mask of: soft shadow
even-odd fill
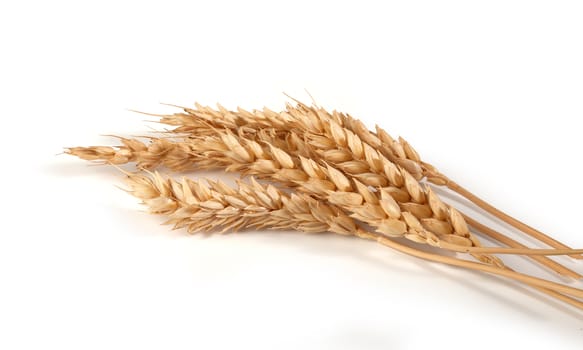
[[[404,259],[410,259],[419,269],[406,268],[398,264],[391,264],[387,266],[388,260],[379,255],[376,249],[366,249],[363,245],[370,244],[374,246],[375,242],[366,242],[354,237],[349,237],[332,234],[318,234],[310,244],[306,244],[305,240],[293,239],[292,235],[308,235],[304,233],[295,233],[271,231],[249,233],[250,238],[269,244],[292,246],[296,249],[305,250],[319,255],[348,257],[365,263],[372,268],[383,270],[389,269],[413,276],[427,278],[443,278],[456,283],[462,287],[485,296],[496,301],[513,310],[533,318],[546,319],[545,315],[530,307],[528,302],[520,304],[502,292],[497,292],[496,286],[501,284],[539,302],[549,306],[579,321],[583,321],[583,311],[578,310],[560,301],[554,299],[532,288],[504,278],[497,276],[452,266],[443,265],[433,262],[425,261],[399,254]],[[426,251],[435,252],[435,248],[413,244],[409,242],[399,242]],[[472,278],[461,278],[455,274],[446,272],[449,268],[469,274]],[[480,279],[486,281],[494,288],[487,288],[471,281]],[[355,246],[354,242],[359,240],[359,244]],[[285,239],[281,239],[281,235],[286,235]],[[374,252],[378,254],[370,254]]]
[[[564,313],[568,314],[579,321],[583,321],[583,311],[573,308],[564,303],[554,299],[533,288],[504,278],[504,277],[487,274],[476,271],[471,271],[456,267],[450,267],[457,270],[463,270],[479,279],[488,280],[489,285],[494,286],[502,284],[506,287],[510,288],[538,301],[559,310]],[[535,311],[527,305],[517,304],[508,298],[502,293],[496,293],[494,288],[490,289],[486,289],[472,282],[468,279],[461,279],[448,273],[441,269],[437,269],[431,265],[428,268],[433,270],[442,276],[461,285],[466,288],[495,299],[505,305],[528,315],[539,318],[546,318],[545,315]]]
[[[398,343],[401,337],[398,333],[393,330],[392,332],[387,330],[386,328],[380,329],[369,327],[363,328],[359,323],[347,325],[346,327],[339,327],[334,334],[330,335],[326,345],[331,345],[337,348],[358,349],[383,350],[397,348],[399,344]]]
[[[377,248],[371,249],[363,249],[365,242],[353,237],[348,237],[331,234],[316,234],[312,244],[306,245],[305,240],[293,239],[292,235],[309,235],[304,233],[296,233],[276,231],[268,231],[258,232],[254,231],[246,234],[267,244],[293,246],[297,249],[306,250],[321,255],[349,257],[366,263],[372,268],[385,270],[387,268],[411,275],[433,278],[437,276],[453,281],[467,289],[474,291],[493,299],[518,312],[523,313],[531,317],[544,318],[545,316],[525,305],[517,304],[502,294],[478,285],[469,279],[462,279],[441,269],[437,269],[434,264],[416,259],[410,259],[419,266],[419,270],[406,268],[397,264],[391,264],[387,267],[387,260],[378,254]],[[39,165],[46,174],[62,177],[102,175],[108,177],[116,177],[120,176],[120,170],[113,167],[101,164],[85,164],[67,155],[58,155],[58,161]],[[570,316],[579,321],[583,321],[583,312],[572,308],[541,293],[536,292],[526,287],[500,277],[463,269],[466,273],[484,279],[497,284],[501,283],[530,297],[548,305]],[[180,174],[189,176],[219,178],[224,181],[231,182],[234,177],[222,171],[197,171]],[[439,195],[479,212],[480,209],[457,195],[434,186]],[[413,246],[418,249],[435,253],[435,248],[423,245],[417,245],[400,239],[400,243]],[[149,228],[152,222],[148,220],[136,220],[144,224],[138,224],[141,228],[136,231],[143,235]],[[179,237],[187,235],[185,230],[178,230],[169,235],[173,237]],[[136,171],[135,167],[131,165],[125,165],[120,167],[127,171]],[[217,233],[202,233],[197,236],[208,238]],[[382,336],[380,344],[388,344]],[[403,260],[410,258],[400,254]],[[285,239],[281,239],[282,235],[286,235]],[[360,243],[355,246],[357,239]],[[170,226],[167,231],[172,231]],[[373,242],[367,242],[372,246]]]
[[[306,251],[314,255],[330,257],[339,257],[367,262],[371,268],[374,268],[380,271],[386,271],[386,265],[388,260],[393,257],[379,255],[379,250],[385,252],[387,248],[379,245],[371,241],[368,242],[358,238],[330,233],[307,234],[307,233],[288,231],[261,231],[257,232],[249,232],[248,236],[267,244],[291,247],[300,251]],[[405,266],[397,264],[390,264],[391,271],[396,271],[407,274],[422,274],[426,277],[431,277],[430,273],[424,274],[422,269],[417,270],[406,268]],[[309,244],[306,244],[306,237],[310,236]],[[297,235],[303,235],[302,239],[298,239]]]

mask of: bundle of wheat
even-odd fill
[[[150,137],[146,140],[120,138],[121,145],[114,147],[99,146],[66,148],[65,152],[83,159],[117,165],[133,162],[142,173],[126,173],[130,193],[141,199],[152,213],[166,215],[175,228],[186,228],[189,232],[254,228],[290,229],[307,232],[331,232],[373,240],[404,253],[425,259],[499,275],[527,284],[551,296],[583,310],[583,290],[516,272],[506,265],[496,254],[526,255],[541,265],[559,274],[579,279],[583,276],[547,257],[551,255],[569,255],[580,260],[583,249],[572,249],[500,211],[457,184],[428,163],[423,162],[411,145],[400,137],[397,141],[377,125],[375,132],[368,130],[362,122],[344,113],[328,111],[314,104],[310,106],[297,101],[296,105],[287,104],[285,110],[277,112],[268,109],[249,111],[241,109],[230,111],[219,105],[217,109],[198,105],[170,115],[150,115],[159,117],[159,122],[173,127],[164,138]],[[462,213],[452,205],[447,204],[432,190],[431,185],[444,187],[461,195],[496,217],[548,245],[551,249],[530,248]],[[239,180],[237,189],[209,180],[208,184],[184,178],[181,182],[149,171],[160,166],[175,172],[199,169],[222,169],[252,178],[249,184]],[[501,246],[485,247],[479,242],[478,233],[499,242]],[[478,262],[446,255],[446,251],[472,255]],[[417,249],[415,244],[427,244],[437,249],[436,254]],[[398,242],[398,236],[413,242],[409,246]]]

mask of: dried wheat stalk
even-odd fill
[[[195,115],[201,108],[170,116],[161,116],[164,123],[175,125],[173,140],[152,138],[148,144],[132,139],[122,139],[121,147],[78,147],[67,149],[68,153],[90,160],[99,160],[117,164],[136,162],[140,168],[152,168],[162,165],[177,171],[195,168],[222,168],[268,179],[299,189],[302,193],[287,196],[272,186],[263,187],[253,180],[251,185],[241,184],[237,191],[215,181],[206,187],[197,182],[186,180],[180,183],[154,175],[152,180],[136,175],[130,177],[132,192],[145,201],[152,211],[169,215],[169,223],[195,231],[220,228],[224,230],[254,227],[291,228],[310,232],[329,231],[371,239],[411,255],[444,263],[497,274],[518,280],[579,308],[583,308],[581,302],[566,295],[582,297],[583,291],[515,272],[504,265],[493,253],[537,255],[580,254],[583,250],[563,249],[529,249],[460,213],[452,207],[445,205],[431,190],[418,183],[420,162],[385,156],[384,152],[375,150],[365,139],[345,126],[347,118],[299,105],[279,114],[266,109],[262,112],[228,111],[221,107],[216,111],[204,107],[205,119]],[[400,244],[388,238],[401,236],[416,242],[455,251],[470,253],[485,264],[478,263],[427,253]],[[465,220],[473,226],[513,248],[481,247],[478,240],[471,234]],[[561,273],[575,277],[581,276],[542,256],[534,256],[543,264]],[[359,219],[376,229],[377,233],[363,231],[351,218]]]
[[[500,275],[532,286],[544,293],[582,309],[583,303],[569,296],[583,297],[583,291],[559,284],[517,273],[507,268],[495,267],[432,254],[402,245],[379,234],[364,231],[350,218],[342,212],[307,195],[288,195],[272,186],[259,184],[252,177],[250,185],[240,181],[236,190],[220,182],[208,181],[208,185],[200,181],[195,181],[183,178],[181,182],[163,177],[157,173],[147,175],[127,173],[128,192],[141,199],[151,212],[168,216],[167,224],[173,224],[175,228],[186,227],[189,232],[195,232],[220,229],[224,231],[251,228],[293,229],[310,233],[331,232],[372,240],[411,255],[434,261]]]

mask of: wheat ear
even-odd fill
[[[64,149],[64,153],[72,155],[88,161],[95,161],[105,164],[120,165],[130,163],[136,163],[136,167],[140,169],[154,169],[160,167],[165,167],[173,171],[180,172],[199,169],[214,169],[223,168],[232,165],[232,161],[223,154],[231,151],[217,134],[222,130],[205,122],[196,123],[197,128],[193,130],[194,119],[189,124],[189,133],[196,134],[196,137],[187,138],[183,141],[175,135],[167,138],[145,137],[148,143],[137,138],[127,138],[114,136],[121,141],[121,145],[113,146],[69,147]],[[251,138],[258,143],[269,143],[279,148],[289,150],[294,153],[298,153],[304,156],[312,156],[311,152],[306,149],[298,149],[297,134],[283,133],[273,128],[266,128],[258,130],[245,128],[238,128],[238,134],[247,138]],[[221,125],[218,121],[215,125]],[[236,153],[231,156],[236,157]]]
[[[127,173],[128,192],[141,199],[151,212],[168,216],[167,224],[173,224],[175,228],[186,227],[189,232],[254,228],[291,229],[312,233],[329,231],[345,235],[354,235],[361,238],[372,240],[407,254],[442,263],[490,273],[503,276],[529,285],[553,297],[583,309],[583,303],[564,294],[582,297],[583,291],[555,283],[514,272],[506,268],[502,269],[468,261],[427,253],[395,242],[379,234],[364,231],[355,224],[353,220],[331,206],[326,205],[307,195],[289,195],[270,185],[261,185],[252,178],[250,184],[239,181],[236,190],[220,182],[207,181],[208,184],[183,178],[180,182],[164,177],[157,173],[147,175]]]
[[[445,186],[451,190],[459,194],[490,214],[534,238],[552,247],[563,249],[571,249],[567,245],[528,225],[500,210],[460,185],[442,173],[434,166],[428,163],[422,161],[418,153],[406,140],[400,137],[396,140],[388,133],[378,125],[375,126],[376,132],[372,132],[359,120],[354,118],[347,114],[339,113],[333,114],[339,123],[355,133],[376,149],[383,153],[387,158],[407,168],[416,178],[420,179],[424,177],[430,182],[439,186]],[[302,109],[310,110],[315,108],[322,109],[315,107],[310,107],[298,101]],[[583,259],[582,255],[571,255],[572,258],[579,259]]]
[[[130,188],[129,192],[143,201],[148,207],[151,213],[168,215],[169,219],[165,224],[172,224],[176,228],[186,228],[188,232],[237,230],[251,228],[259,229],[266,228],[284,230],[296,230],[310,233],[331,232],[352,236],[356,229],[354,221],[334,206],[328,205],[305,194],[287,194],[273,186],[259,184],[252,176],[249,183],[238,180],[236,190],[219,181],[206,180],[207,184],[183,177],[181,182],[166,178],[155,172],[148,176],[140,174],[128,174],[127,182]]]

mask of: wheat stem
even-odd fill
[[[489,227],[466,215],[462,213],[468,224],[476,229],[480,232],[510,247],[528,249],[532,249],[504,235]],[[583,276],[576,272],[544,256],[531,256],[529,257],[559,274],[577,279],[583,278]]]
[[[447,183],[447,187],[453,191],[461,195],[487,212],[534,238],[552,247],[563,249],[570,249],[570,247],[545,234],[505,213],[478,197],[460,185],[450,180]],[[583,259],[583,256],[579,255],[569,255],[573,258],[578,259]]]
[[[491,265],[468,261],[430,253],[422,251],[403,245],[383,236],[375,236],[374,239],[379,243],[412,256],[449,265],[456,266],[498,275],[512,279],[534,286],[548,289],[569,295],[579,298],[583,298],[583,290],[567,286],[535,277],[516,272],[511,270],[497,267]],[[371,233],[366,232],[361,236],[365,237]]]

